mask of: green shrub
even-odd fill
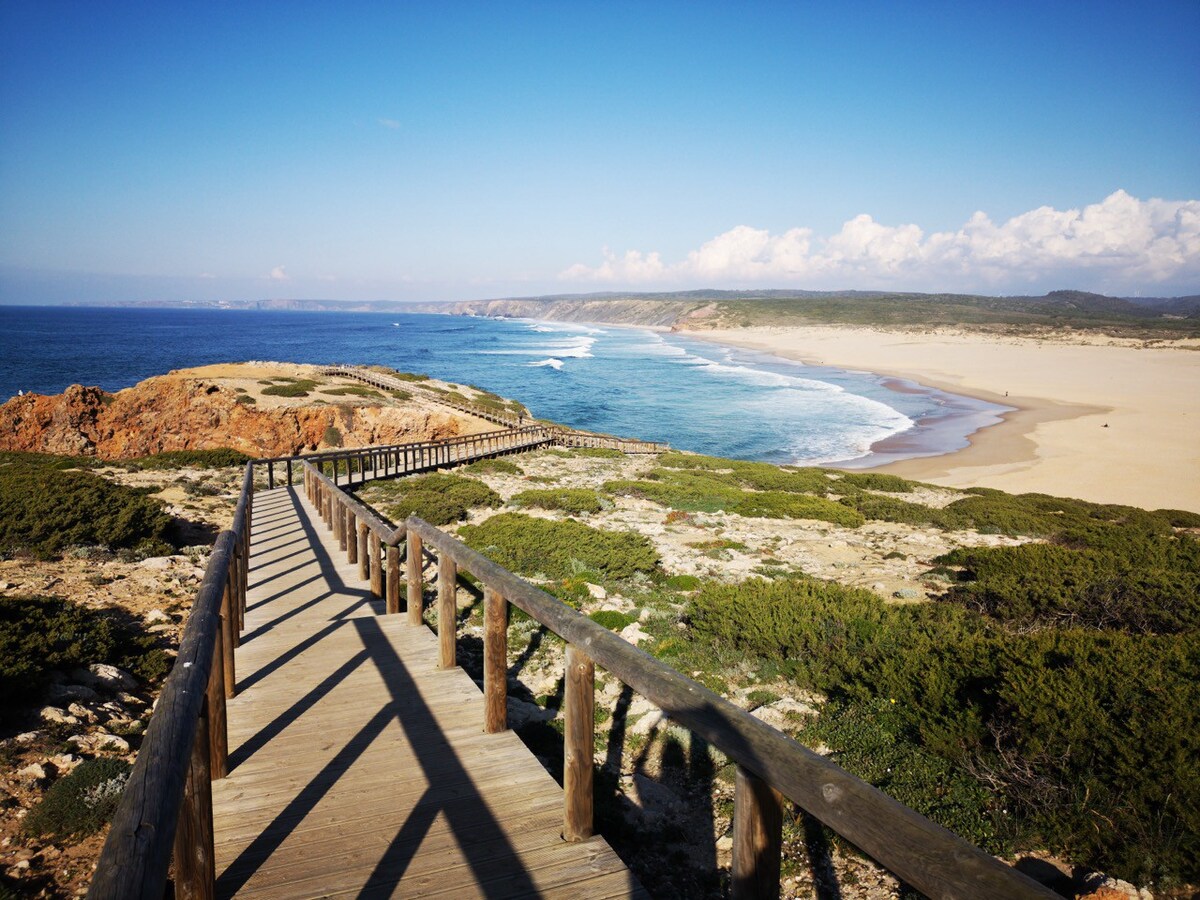
[[[947,597],[1010,626],[1080,626],[1124,630],[1137,633],[1171,633],[1200,630],[1200,543],[1188,536],[1140,535],[1124,532],[1102,542],[1103,549],[1079,549],[1049,544],[1028,544],[1015,547],[959,549],[936,559],[937,563],[965,567]]]
[[[688,547],[705,551],[729,549],[743,551],[748,549],[747,545],[738,541],[722,538],[716,538],[707,540],[687,543]]]
[[[960,767],[922,748],[919,737],[913,734],[891,700],[878,699],[860,704],[827,704],[816,721],[803,730],[804,740],[823,743],[834,751],[830,758],[853,774],[878,787],[894,799],[992,853],[1004,852],[1007,848],[1004,838],[1008,830],[1000,826],[1002,800]]]
[[[50,557],[73,545],[104,545],[114,548],[133,548],[146,539],[164,541],[172,522],[161,502],[148,497],[141,491],[112,483],[91,473],[24,466],[0,467],[0,552],[23,550],[42,557]]]
[[[697,590],[701,585],[701,579],[695,576],[689,575],[674,575],[665,579],[665,584],[668,588],[680,591],[690,591]]]
[[[523,471],[517,464],[508,459],[502,458],[489,458],[476,461],[462,467],[461,471],[476,474],[503,474],[522,475]]]
[[[1200,639],[1195,631],[1166,635],[1129,634],[1072,628],[1010,634],[970,611],[947,603],[892,605],[865,591],[802,578],[772,582],[753,580],[740,585],[705,584],[690,606],[690,624],[700,647],[747,652],[773,661],[802,685],[819,688],[844,704],[872,704],[854,714],[878,719],[880,708],[888,711],[881,728],[901,744],[892,758],[870,743],[887,737],[871,733],[872,724],[851,724],[861,745],[846,763],[897,791],[914,791],[899,798],[980,840],[987,839],[996,801],[1011,811],[995,840],[1048,848],[1130,880],[1195,879],[1200,873],[1200,771],[1190,763],[1200,731]],[[968,816],[966,801],[972,795],[954,773],[977,772],[993,798]]]
[[[394,522],[400,522],[414,514],[434,525],[445,525],[465,519],[471,509],[480,507],[493,508],[500,506],[502,501],[499,495],[479,480],[445,473],[432,474],[407,478],[379,485],[379,489],[383,492],[386,511]]]
[[[1067,847],[1078,860],[1140,884],[1161,880],[1195,880],[1200,874],[1200,768],[1195,765],[1197,738],[1200,734],[1200,637],[1189,635],[1132,635],[1075,630],[1050,630],[1003,639],[996,655],[997,701],[989,732],[1000,736],[1006,757],[986,749],[978,754],[1031,834],[1051,847]]]
[[[343,438],[339,429],[332,425],[328,425],[325,430],[322,437],[322,443],[328,446],[337,447],[341,447],[343,442]]]
[[[0,470],[7,466],[20,466],[61,470],[70,469],[87,469],[105,465],[105,462],[95,457],[68,456],[40,453],[16,451],[0,451]]]
[[[961,529],[967,526],[966,520],[944,510],[895,498],[865,493],[843,496],[840,502],[849,507],[856,510],[867,519],[915,525],[931,525],[948,530]]]
[[[609,448],[584,448],[575,448],[571,451],[571,455],[582,458],[605,459],[623,459],[624,455],[620,450]]]
[[[117,631],[111,620],[99,612],[59,598],[37,597],[0,597],[0,696],[11,700],[40,689],[47,674],[54,669],[68,669],[110,659],[115,655],[118,643]]]
[[[408,391],[397,389],[392,389],[387,392],[394,399],[401,401],[406,401],[411,400],[413,395]]]
[[[520,507],[536,507],[549,510],[561,510],[573,515],[593,514],[599,512],[602,508],[600,497],[595,491],[587,489],[561,488],[557,489],[531,490],[520,493],[510,499],[510,504]]]
[[[535,518],[516,513],[501,513],[476,526],[463,526],[458,532],[466,543],[506,568],[528,575],[542,574],[552,578],[568,578],[581,566],[611,578],[624,578],[639,573],[649,574],[656,570],[658,558],[652,543],[644,536],[631,532],[616,532],[597,529],[575,521],[558,522]]]
[[[94,834],[109,822],[119,803],[131,766],[123,760],[114,758],[100,758],[85,761],[50,787],[40,802],[22,822],[22,831],[29,835],[51,837],[62,841]]]
[[[601,610],[589,614],[589,618],[606,629],[619,632],[636,620],[633,616],[614,610]]]
[[[707,473],[725,484],[764,491],[780,491],[823,495],[836,488],[836,483],[829,478],[825,470],[813,467],[793,467],[783,468],[767,463],[720,458],[674,452],[669,452],[659,456],[658,463],[661,469],[689,470]]]
[[[294,398],[307,397],[311,391],[317,388],[319,382],[309,379],[285,379],[281,378],[276,380],[286,383],[272,385],[263,389],[261,393],[268,396],[276,396]]]
[[[848,485],[864,490],[880,491],[892,493],[911,493],[916,485],[912,482],[894,475],[870,472],[860,473],[843,473],[835,485],[833,490],[838,491],[841,486]]]
[[[859,527],[865,520],[856,510],[825,498],[797,492],[774,490],[744,490],[729,478],[709,472],[656,470],[644,481],[617,480],[605,483],[606,492],[641,497],[677,510],[693,512],[725,512],[745,516],[769,518],[803,518],[821,520],[848,527]]]
[[[255,397],[247,395],[242,395],[237,397],[235,402],[239,404],[248,406],[251,405],[256,405],[257,401]]]
[[[166,451],[128,461],[141,468],[154,470],[165,469],[194,468],[211,469],[243,466],[254,458],[244,453],[230,448],[216,448],[218,449]]]
[[[87,608],[62,598],[46,597],[0,597],[0,714],[15,707],[19,700],[36,698],[51,671],[83,667],[96,662],[115,664],[150,683],[157,683],[170,670],[171,658],[156,646],[156,638],[112,611]]]
[[[322,388],[320,392],[323,394],[333,396],[355,396],[367,398],[374,398],[383,399],[384,395],[380,391],[361,385],[350,385],[328,388]]]

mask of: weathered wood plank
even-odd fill
[[[445,666],[445,648],[437,634],[379,614],[385,605],[365,597],[371,586],[347,558],[360,520],[343,517],[347,554],[341,554],[337,531],[313,527],[320,509],[298,498],[289,504],[271,507],[271,522],[255,537],[245,641],[238,653],[238,676],[243,688],[227,704],[230,772],[213,786],[217,896],[278,897],[441,894],[445,896],[641,896],[621,862],[600,838],[571,845],[562,840],[562,791],[512,732],[485,733],[484,695],[461,669]],[[454,603],[456,574],[439,565],[439,617],[455,622],[443,593]],[[289,546],[288,514],[317,536],[313,547]],[[421,561],[420,538],[408,546]],[[387,594],[398,580],[387,570]],[[416,565],[416,584],[423,589],[421,567]]]

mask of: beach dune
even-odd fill
[[[1177,508],[1200,512],[1200,340],[1145,346],[1137,341],[1067,335],[1042,339],[950,331],[891,331],[839,326],[810,326],[688,331],[690,337],[772,353],[786,358],[901,377],[932,387],[1016,407],[1001,423],[975,433],[968,448],[944,456],[908,460],[887,465],[886,472],[954,487],[990,486],[1014,493],[1035,492],[1150,508]]]

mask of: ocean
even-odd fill
[[[673,447],[719,456],[783,463],[836,463],[862,468],[906,457],[939,455],[966,446],[968,434],[995,422],[1007,408],[871,373],[805,365],[757,352],[727,348],[681,336],[635,328],[440,315],[227,310],[0,306],[0,399],[22,391],[53,394],[76,382],[115,391],[169,370],[219,362],[261,360],[330,364],[380,364],[453,382],[472,384],[524,402],[537,416],[579,428],[671,443]]]

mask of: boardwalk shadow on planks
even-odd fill
[[[449,693],[441,698],[411,667],[432,668],[436,638],[423,628],[406,629],[398,616],[380,617],[381,604],[355,582],[356,568],[343,563],[315,514],[292,490],[282,489],[256,503],[254,545],[248,627],[239,656],[239,696],[231,702],[231,777],[213,786],[220,808],[217,896],[227,897],[245,891],[256,896],[403,896],[451,891],[460,880],[470,896],[501,897],[645,895],[602,840],[569,846],[560,840],[561,798],[539,796],[522,764],[541,771],[511,734],[482,736],[482,716],[464,733],[461,717],[445,713],[468,703],[476,689],[459,669],[431,673]],[[411,639],[430,643],[430,654],[409,659]],[[310,543],[311,559],[295,553],[299,532]]]
[[[363,650],[268,726],[269,732],[261,741],[256,735],[242,760],[312,706],[338,682],[361,665],[374,664],[386,669],[387,701],[239,856],[218,879],[218,895],[231,896],[248,881],[259,863],[270,855],[339,780],[394,718],[409,738],[429,787],[390,843],[358,896],[390,896],[396,889],[438,812],[445,814],[452,830],[466,838],[458,842],[486,896],[536,896],[538,892],[520,859],[480,795],[471,789],[471,776],[426,706],[411,699],[419,696],[417,685],[373,618],[357,618],[350,623],[362,639]],[[486,890],[486,882],[499,881],[504,890],[494,894]],[[438,797],[438,784],[453,788],[448,797]]]

